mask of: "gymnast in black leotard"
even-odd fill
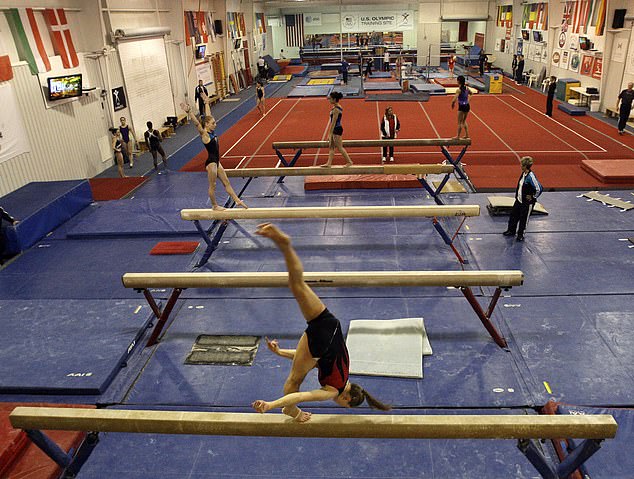
[[[112,149],[114,153],[115,161],[116,162],[119,175],[122,178],[126,177],[123,171],[123,162],[122,145],[121,136],[120,132],[118,128],[111,128],[110,131],[112,135],[111,144]]]
[[[246,204],[238,197],[230,183],[223,167],[220,163],[219,145],[217,136],[215,134],[216,122],[214,118],[211,114],[207,115],[202,119],[203,123],[201,124],[192,111],[190,105],[182,103],[181,106],[197,129],[199,133],[208,155],[205,165],[209,182],[209,196],[213,210],[221,210],[225,208],[218,204],[215,195],[216,183],[216,179],[219,178],[229,195],[237,205],[247,209]],[[204,99],[207,104],[208,100],[205,94]]]
[[[258,110],[263,117],[266,113],[265,96],[265,90],[263,85],[261,81],[258,81],[256,87],[256,103]]]

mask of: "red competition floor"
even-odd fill
[[[504,95],[474,95],[471,100],[472,108],[468,121],[472,144],[462,159],[473,182],[479,190],[514,188],[520,171],[518,164],[521,156],[530,155],[535,159],[534,170],[547,189],[599,188],[608,186],[581,168],[582,160],[634,159],[634,139],[632,135],[618,136],[615,128],[593,117],[571,117],[555,108],[553,119],[544,116],[545,96],[533,90],[506,82]],[[267,116],[262,118],[254,109],[220,137],[223,164],[226,168],[275,167],[279,161],[270,144],[275,141],[323,140],[327,132],[330,106],[326,98],[303,98],[299,99],[269,99]],[[378,125],[386,107],[392,105],[401,122],[400,138],[450,138],[456,134],[456,111],[450,108],[451,96],[433,97],[427,102],[367,102],[356,99],[342,99],[344,139],[375,139],[380,137]],[[437,163],[444,159],[438,147],[411,147],[396,150],[396,163]],[[361,164],[379,164],[382,157],[378,148],[356,148],[349,151],[354,162]],[[305,150],[297,166],[314,165],[326,160],[327,150]],[[186,170],[202,170],[204,153],[186,166]],[[342,156],[336,155],[334,164],[343,164]],[[449,150],[457,154],[461,148],[453,147]],[[287,155],[292,158],[293,153],[288,150]]]

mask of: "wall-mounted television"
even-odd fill
[[[206,48],[206,44],[198,44],[200,45],[196,45],[195,54],[196,59],[203,59],[205,56]]]
[[[593,44],[588,37],[579,36],[579,48],[582,50],[591,50],[594,46]]]
[[[543,42],[543,35],[541,31],[533,30],[533,41],[537,43],[539,43]]]
[[[530,33],[529,30],[522,30],[521,32],[523,40],[528,41],[530,37],[529,36]]]
[[[234,43],[234,49],[239,49],[241,47],[242,43],[241,39],[236,39]]]
[[[55,77],[51,77],[47,79],[48,87],[48,100],[52,101],[69,98],[78,97],[82,94],[82,74],[74,74],[70,75]]]

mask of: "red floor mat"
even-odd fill
[[[59,476],[61,469],[43,452],[28,439],[23,431],[13,429],[9,421],[9,414],[16,406],[39,406],[93,408],[95,407],[90,405],[68,405],[37,403],[0,403],[0,478],[5,479],[53,479]],[[73,448],[77,448],[85,436],[84,432],[54,431],[44,431],[48,437],[60,446],[63,450],[68,451]]]
[[[116,200],[121,199],[142,184],[148,178],[142,177],[129,177],[127,178],[93,178],[89,180],[92,191],[93,200],[97,201]]]
[[[411,175],[333,175],[331,176],[309,176],[305,178],[304,187],[305,190],[321,190],[344,189],[374,189],[397,188],[417,188],[422,186],[416,178]]]
[[[196,241],[176,241],[174,242],[160,242],[155,245],[150,251],[150,255],[171,255],[190,254],[194,252],[198,246],[199,243]]]
[[[582,161],[582,169],[586,171],[599,180],[605,183],[618,184],[629,184],[634,183],[634,161],[630,159],[628,160],[590,160]]]

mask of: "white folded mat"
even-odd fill
[[[346,341],[350,359],[350,374],[418,378],[423,378],[423,355],[432,355],[432,350],[424,326],[423,318],[407,318],[390,320],[351,320]]]

